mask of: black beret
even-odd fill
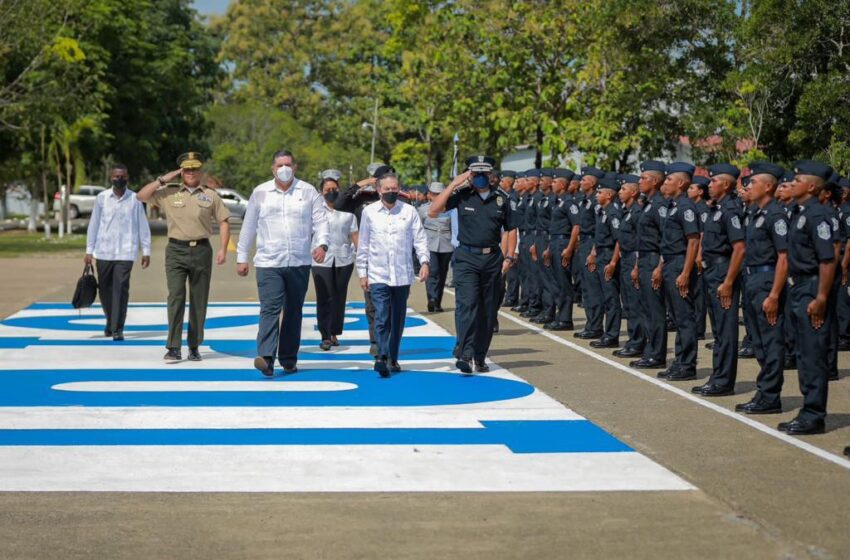
[[[604,177],[606,173],[595,167],[590,166],[586,167],[581,167],[581,177],[588,176],[592,176],[600,179]]]
[[[749,166],[752,175],[765,174],[771,175],[778,179],[782,178],[785,172],[784,168],[778,165],[768,162],[757,161],[759,162],[752,162]]]
[[[827,182],[830,185],[837,185],[840,180],[840,177],[834,170]]]
[[[781,179],[781,183],[788,183],[793,182],[795,178],[795,174],[793,170],[788,170],[782,175]]]
[[[740,169],[733,165],[726,163],[720,163],[709,166],[708,170],[710,177],[722,174],[726,174],[730,175],[736,179],[740,176]]]
[[[395,174],[395,168],[389,165],[381,165],[376,168],[373,174],[373,178],[380,178],[385,175],[392,173]]]
[[[695,166],[691,164],[684,162],[674,162],[667,165],[666,168],[666,174],[669,175],[675,173],[685,173],[689,175],[689,176],[693,176],[695,170]]]
[[[796,175],[810,175],[818,177],[824,180],[829,180],[832,175],[833,171],[832,167],[824,163],[812,160],[800,160],[794,163],[793,168]]]
[[[496,163],[495,159],[489,156],[483,155],[477,155],[467,158],[466,163],[467,169],[474,172],[487,172],[492,171]]]
[[[555,175],[555,170],[552,168],[545,167],[547,168],[541,168],[540,171],[541,177],[554,177]]]
[[[526,172],[522,171],[523,172],[517,172],[516,174],[516,178],[525,178],[526,176]]]
[[[575,174],[572,170],[560,168],[554,170],[554,176],[557,178],[564,178],[569,182],[574,178]]]
[[[643,162],[640,166],[640,172],[649,171],[655,171],[663,173],[666,173],[666,164],[660,161],[654,160],[650,160]]]
[[[621,184],[628,184],[626,183],[638,184],[641,178],[637,175],[631,174],[621,174],[619,177]]]

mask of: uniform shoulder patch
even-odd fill
[[[620,221],[615,217],[613,217],[611,222],[612,226],[614,229],[618,229],[620,225]]]
[[[686,222],[694,222],[695,218],[695,215],[692,209],[686,209],[683,216]]]
[[[785,236],[787,233],[787,225],[784,219],[778,219],[774,224],[774,230],[777,235],[781,236]]]
[[[700,216],[701,222],[705,223],[707,221],[708,213],[706,212],[704,212],[700,214]]]
[[[818,237],[822,239],[827,241],[831,239],[831,235],[832,233],[830,225],[827,221],[823,221],[817,227]]]
[[[713,221],[716,222],[720,221],[720,220],[722,217],[722,212],[719,210],[718,210],[714,213],[713,217]]]
[[[739,218],[737,215],[733,215],[731,218],[730,222],[732,226],[736,229],[741,229],[741,223]]]
[[[659,215],[663,218],[666,218],[667,214],[667,208],[663,206],[661,207],[659,207],[658,211]]]
[[[579,213],[579,211],[578,207],[574,204],[570,206],[570,212],[575,215]]]
[[[496,198],[496,202],[499,207],[503,206],[504,202],[504,197],[500,196],[497,196]]]

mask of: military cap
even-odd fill
[[[526,172],[522,171],[520,172],[516,172],[516,178],[525,178],[526,176]]]
[[[828,185],[837,185],[840,180],[840,177],[834,170],[827,182]]]
[[[338,182],[342,175],[341,171],[334,169],[328,169],[321,172],[321,179],[323,180],[327,179],[331,179]]]
[[[563,178],[570,182],[574,178],[575,174],[572,170],[560,168],[554,170],[554,176],[557,178]]]
[[[693,175],[691,183],[696,184],[701,187],[706,188],[709,186],[710,180],[709,178],[701,175]]]
[[[182,169],[198,169],[202,167],[203,163],[203,156],[198,152],[191,151],[180,155],[177,159],[178,166]]]
[[[833,168],[824,163],[812,160],[798,160],[793,165],[793,170],[796,175],[810,175],[818,177],[826,181],[829,180],[833,173]]]
[[[778,179],[782,178],[785,172],[784,168],[778,165],[768,162],[757,161],[759,162],[752,162],[749,166],[752,175],[765,174],[771,175]]]
[[[525,172],[527,178],[528,177],[538,177],[538,179],[541,175],[539,169],[530,169]]]
[[[437,181],[429,183],[431,184],[428,187],[428,192],[436,194],[442,193],[445,189],[445,185],[442,182]]]
[[[554,177],[555,175],[555,169],[547,167],[543,168],[541,168],[540,171],[541,177]]]
[[[667,165],[666,168],[666,174],[669,175],[675,173],[684,173],[692,177],[695,171],[695,166],[691,164],[684,162],[674,162]]]
[[[781,183],[789,183],[794,181],[795,177],[795,172],[792,170],[786,170],[784,174],[782,176],[780,180]]]
[[[653,160],[647,160],[649,161],[642,162],[640,166],[640,172],[649,171],[658,171],[656,172],[666,173],[667,165],[661,161]]]
[[[620,182],[616,178],[610,177],[604,177],[599,179],[598,184],[598,189],[610,189],[616,192],[620,190]]]
[[[638,184],[640,179],[639,175],[629,174],[619,174],[619,180],[621,184]]]
[[[850,178],[845,178],[843,177],[839,180],[838,184],[840,188],[845,189],[850,189]]]
[[[376,167],[372,174],[372,177],[378,179],[386,175],[391,173],[395,173],[394,167],[384,164],[382,164]]]
[[[596,167],[589,166],[587,167],[581,167],[581,177],[588,176],[592,176],[598,178],[596,179],[601,179],[605,177],[605,173]]]
[[[709,166],[708,170],[709,172],[709,176],[712,177],[719,175],[724,174],[730,175],[736,179],[740,176],[740,169],[733,165],[726,163],[720,163]]]
[[[618,180],[619,182],[619,178],[620,174],[615,172],[611,172],[609,171],[610,172],[605,172],[603,178],[610,179]]]
[[[516,178],[518,173],[512,170],[503,170],[499,172],[500,177],[503,178],[505,177]]]
[[[483,155],[478,155],[467,158],[466,163],[467,169],[474,172],[488,172],[492,171],[496,163],[495,159],[491,157]]]

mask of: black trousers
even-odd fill
[[[741,288],[740,275],[733,285],[732,304],[729,309],[724,309],[717,294],[717,289],[724,281],[728,271],[729,261],[709,265],[703,272],[705,287],[715,320],[714,327],[714,343],[712,351],[712,373],[708,381],[722,388],[734,388],[736,380],[738,364],[738,319],[740,303]],[[744,309],[744,316],[752,316],[752,305]]]
[[[129,299],[130,277],[134,261],[113,261],[97,259],[96,264],[98,276],[98,289],[102,308],[106,317],[106,332],[115,333],[124,329]]]
[[[646,345],[644,349],[643,358],[665,362],[667,353],[666,310],[666,303],[663,286],[656,290],[652,286],[652,275],[660,259],[659,253],[646,253],[640,254],[638,262],[640,291],[640,299],[646,332]]]
[[[312,266],[312,273],[316,292],[317,304],[317,321],[322,340],[330,340],[332,336],[342,334],[348,286],[354,268],[353,264],[338,267],[335,262],[331,267]]]
[[[622,310],[620,296],[619,264],[615,269],[613,275],[609,280],[605,279],[604,269],[611,261],[613,257],[613,248],[599,248],[597,252],[597,265],[596,272],[602,291],[602,305],[604,317],[604,336],[618,340],[620,335]]]
[[[549,247],[551,254],[551,265],[555,282],[555,305],[557,310],[556,321],[565,322],[573,322],[573,303],[575,295],[572,276],[571,272],[572,264],[576,259],[575,255],[569,266],[565,268],[562,263],[561,254],[569,243],[569,237],[564,235],[556,235],[551,238]]]
[[[578,257],[580,262],[582,277],[581,283],[582,289],[582,299],[586,317],[586,323],[584,327],[586,331],[602,331],[603,325],[603,289],[597,272],[591,272],[586,265],[586,261],[592,250],[594,243],[593,238],[588,236],[580,240],[579,244]]]
[[[689,280],[689,289],[686,297],[682,297],[676,285],[676,280],[683,270],[685,259],[685,255],[665,255],[663,269],[663,284],[677,328],[675,343],[675,362],[683,371],[695,371],[697,363],[697,344],[694,299],[696,272],[692,271]]]
[[[548,235],[538,234],[535,240],[535,244],[537,255],[537,262],[531,261],[535,266],[535,273],[538,277],[540,287],[541,301],[541,309],[540,314],[546,317],[554,318],[555,314],[555,303],[556,281],[554,277],[553,268],[545,266],[544,262],[543,255],[549,244]]]
[[[516,305],[519,301],[519,292],[520,288],[519,273],[519,268],[516,266],[512,266],[508,271],[505,278],[505,292],[503,298],[504,302]]]
[[[444,290],[451,260],[453,252],[438,252],[430,251],[430,267],[429,276],[426,282],[427,299],[436,303],[437,307],[441,307]]]
[[[540,288],[538,278],[534,270],[534,263],[529,252],[536,235],[529,232],[523,232],[520,236],[519,268],[521,287],[521,304],[537,310],[541,307],[540,296]]]
[[[492,339],[498,306],[497,302],[500,292],[499,287],[503,257],[500,250],[486,255],[472,253],[462,248],[455,251],[454,277],[456,294],[456,326],[459,355],[464,358],[472,357],[476,362],[483,362],[489,349]]]
[[[744,296],[744,305],[749,306],[752,318],[752,335],[753,349],[760,368],[756,383],[758,397],[767,403],[775,404],[779,402],[784,379],[783,372],[784,352],[785,315],[784,311],[786,291],[782,292],[779,303],[779,311],[776,325],[770,325],[762,308],[764,302],[773,287],[774,271],[765,271],[747,275],[746,288]]]
[[[642,352],[645,346],[645,319],[643,313],[643,307],[640,301],[641,296],[639,288],[635,288],[631,275],[637,256],[636,252],[621,253],[620,270],[620,286],[623,305],[623,309],[627,316],[627,327],[628,339],[624,346]]]
[[[834,305],[827,305],[823,324],[820,329],[814,329],[806,309],[818,294],[818,276],[814,275],[805,279],[798,280],[790,287],[787,304],[791,307],[792,331],[797,340],[796,353],[800,390],[803,396],[803,405],[797,417],[806,421],[825,420],[828,395],[828,378],[829,374],[828,355],[832,324],[835,320],[835,312]]]

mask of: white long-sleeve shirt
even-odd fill
[[[143,256],[151,256],[151,233],[143,204],[136,198],[135,193],[127,189],[121,197],[117,197],[112,188],[100,192],[96,198],[87,231],[86,253],[93,255],[97,260],[136,261],[140,245]]]
[[[256,239],[256,252],[253,265],[262,268],[274,268],[311,265],[312,261],[311,250],[311,239],[315,239],[315,245],[329,245],[328,222],[323,199],[312,184],[295,179],[286,192],[278,188],[275,181],[271,180],[256,187],[250,197],[244,218],[237,248],[237,263],[246,263],[251,249]]]
[[[417,212],[412,205],[398,202],[388,210],[380,200],[365,207],[362,212],[356,263],[359,278],[368,278],[369,284],[386,284],[390,286],[401,286],[414,284],[415,278],[412,254],[414,249],[421,264],[429,263],[430,256],[427,245],[427,237]]]

